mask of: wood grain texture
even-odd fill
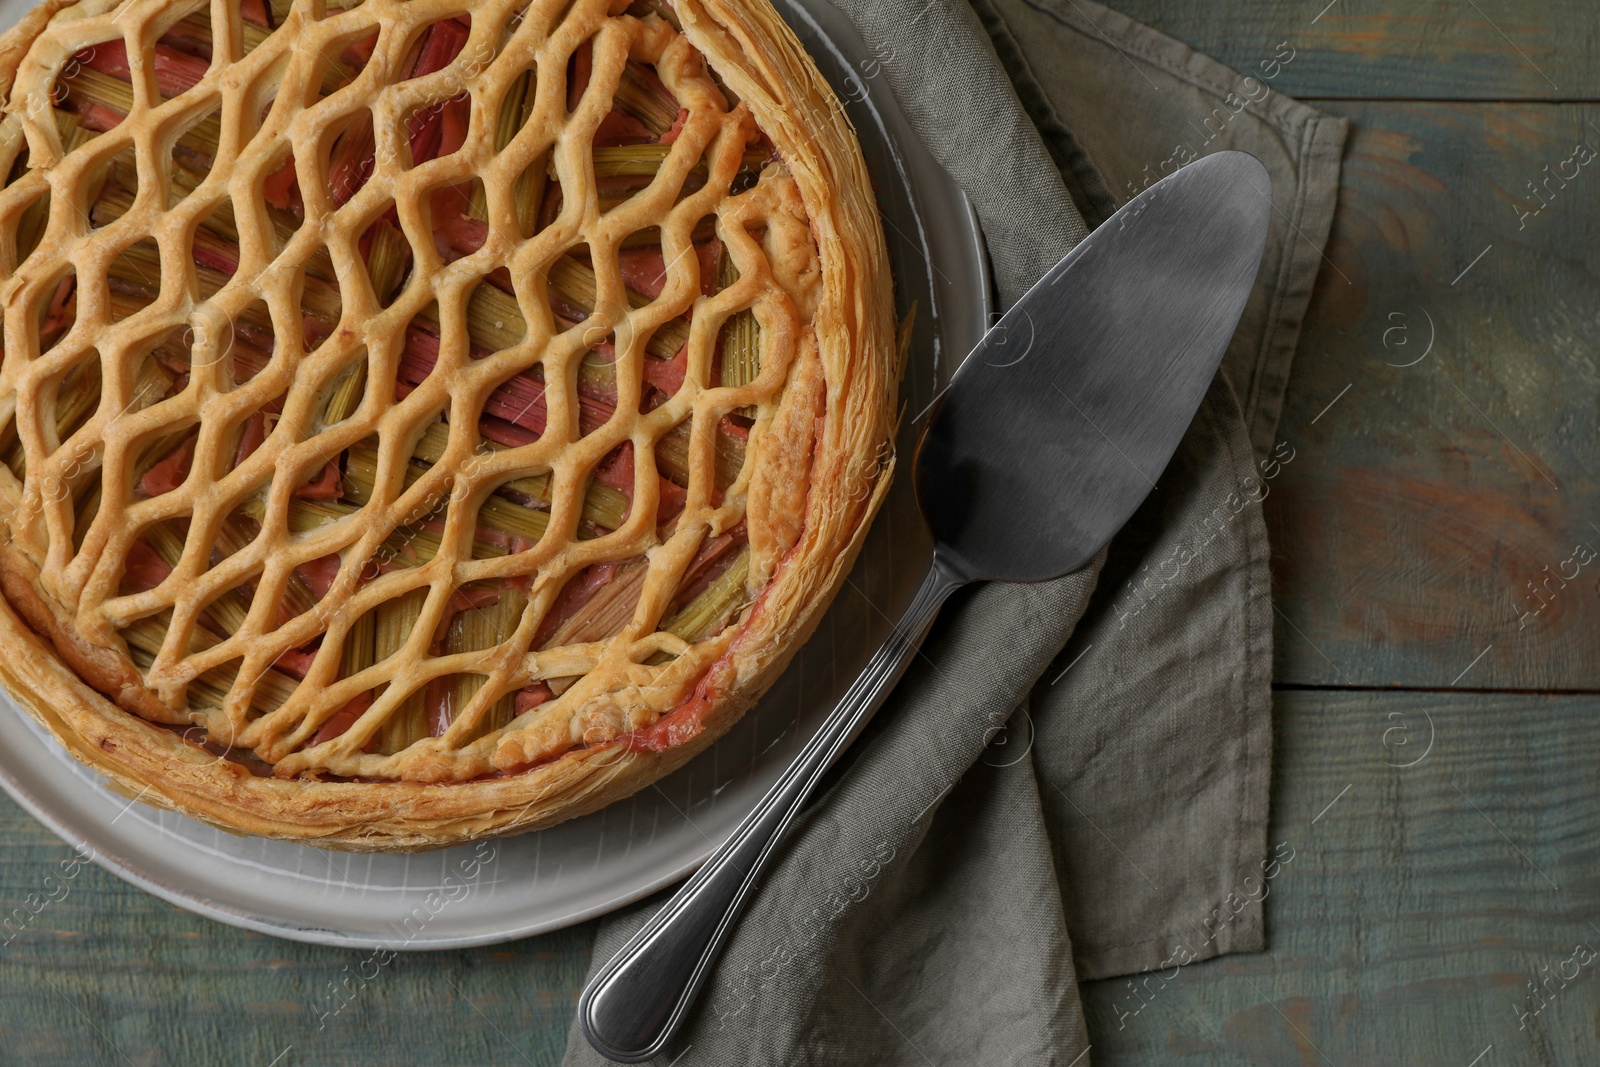
[[[57,1067],[192,1065],[210,1067],[292,1067],[305,1064],[550,1066],[559,1062],[593,937],[593,924],[488,949],[399,954],[387,962],[368,951],[321,948],[242,931],[184,912],[88,864],[10,801],[0,795],[0,924],[0,982],[0,1066]]]
[[[1577,144],[1600,148],[1600,109],[1574,105],[1327,104],[1352,122],[1336,220],[1295,363],[1279,435],[1297,450],[1265,502],[1275,559],[1277,681],[1308,684],[1600,690],[1600,559],[1582,559],[1600,548],[1600,352],[1594,340],[1600,297],[1593,250],[1600,239],[1600,158],[1583,166],[1572,160]]]
[[[1600,697],[1291,692],[1279,694],[1271,842],[1283,842],[1293,855],[1265,885],[1270,950],[1262,955],[1229,957],[1129,980],[1092,983],[1084,989],[1094,1064],[1120,1067],[1188,1065],[1491,1067],[1593,1063],[1600,1040],[1600,958],[1567,964],[1578,945],[1600,954],[1600,806]],[[1539,1004],[1527,984],[1553,974]]]
[[[1407,98],[1481,100],[1592,100],[1600,98],[1600,36],[1591,5],[1582,0],[1529,3],[1524,0],[1424,0],[1420,3],[1365,3],[1358,0],[1178,0],[1110,0],[1108,5],[1249,75],[1273,74],[1275,61],[1283,67],[1274,87],[1298,98]],[[1285,64],[1279,50],[1286,41],[1293,57]]]

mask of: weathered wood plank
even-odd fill
[[[18,908],[23,918],[0,930],[0,1063],[54,1067],[188,1065],[257,1067],[314,1064],[415,1064],[552,1065],[559,1062],[593,936],[592,924],[489,949],[376,956],[369,951],[326,949],[240,931],[182,911],[76,859],[75,853],[0,794],[0,923]]]
[[[1582,166],[1578,144],[1600,148],[1595,109],[1574,105],[1330,104],[1353,122],[1332,238],[1293,370],[1279,435],[1297,450],[1265,501],[1274,554],[1279,682],[1532,689],[1600,689],[1600,541],[1600,340],[1600,287],[1593,251],[1600,237],[1600,158]]]
[[[1092,983],[1085,990],[1094,1062],[1101,1067],[1326,1064],[1348,1067],[1385,1064],[1448,1067],[1593,1063],[1600,1036],[1600,952],[1600,812],[1600,699],[1593,697],[1288,692],[1279,695],[1272,837],[1291,858],[1265,886],[1270,951],[1197,964],[1143,978]],[[1549,978],[1537,999],[1528,985]]]
[[[1362,4],[1346,0],[1250,0],[1111,0],[1108,6],[1176,38],[1248,75],[1279,74],[1272,84],[1282,92],[1303,98],[1343,97],[1496,100],[1593,100],[1600,97],[1600,36],[1591,5],[1580,0],[1533,4],[1515,0],[1433,0],[1417,4]]]

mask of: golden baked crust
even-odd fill
[[[886,254],[864,163],[835,97],[766,0],[368,1],[340,10],[321,1],[49,0],[0,40],[0,267],[5,349],[0,381],[0,682],[77,757],[143,798],[239,831],[356,849],[411,850],[548,825],[614,802],[679,766],[719,737],[773,680],[811,631],[848,569],[889,482],[895,360]]]

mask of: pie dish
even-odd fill
[[[0,682],[74,754],[138,797],[243,832],[356,849],[410,850],[549,825],[626,796],[680,765],[720,736],[782,670],[841,582],[889,482],[896,369],[886,253],[860,151],[829,89],[766,0],[464,4],[370,0],[361,4],[50,2],[0,40],[0,174],[5,356],[0,372]]]

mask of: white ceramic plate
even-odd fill
[[[854,29],[824,0],[775,0],[842,99],[858,131],[878,190],[902,314],[916,302],[916,324],[902,397],[906,407],[900,476],[847,583],[809,643],[768,695],[718,744],[660,784],[592,815],[534,834],[409,856],[351,854],[227,833],[112,793],[97,774],[73,760],[25,713],[0,693],[0,784],[23,808],[112,873],[174,904],[223,922],[296,940],[339,946],[426,949],[484,945],[554,930],[610,911],[685,877],[726,836],[772,783],[858,673],[913,593],[932,548],[911,496],[907,466],[921,410],[987,326],[990,302],[987,263],[976,216],[964,195],[916,139]],[[16,23],[34,0],[0,0],[0,30]]]

